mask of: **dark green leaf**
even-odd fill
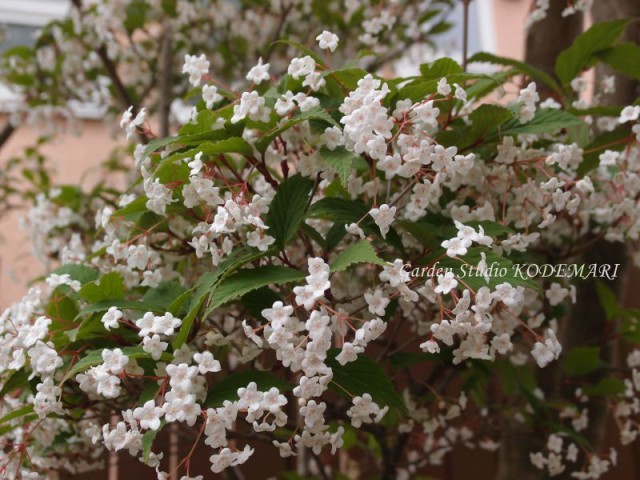
[[[596,370],[599,366],[600,362],[600,349],[597,347],[578,347],[569,351],[566,355],[563,361],[563,366],[566,374],[570,377],[577,377],[589,374]]]
[[[361,240],[361,241],[348,247],[337,256],[331,264],[331,270],[337,272],[345,270],[350,266],[357,263],[367,263],[379,265],[386,265],[386,262],[379,257],[377,255],[371,244],[366,240]]]
[[[381,406],[388,405],[405,413],[406,407],[403,400],[381,366],[365,355],[359,355],[356,361],[348,363],[344,366],[340,365],[335,359],[340,349],[330,349],[326,363],[333,370],[333,378],[330,384],[333,390],[349,399],[354,395],[370,394],[373,400]]]
[[[269,211],[266,218],[266,223],[269,227],[268,234],[276,239],[276,243],[281,250],[285,245],[296,233],[305,215],[305,210],[313,184],[310,180],[298,174],[289,178],[280,184],[277,192],[269,207]]]
[[[562,84],[567,84],[582,72],[586,68],[592,66],[595,54],[611,47],[619,39],[627,24],[632,20],[629,18],[625,18],[612,21],[595,23],[586,31],[578,36],[570,47],[560,53],[556,60],[555,67],[555,71]]]

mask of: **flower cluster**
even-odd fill
[[[388,465],[390,439],[397,439],[396,478],[409,478],[426,465],[438,464],[457,444],[496,450],[501,439],[490,427],[505,418],[536,421],[546,394],[531,375],[533,366],[544,367],[564,356],[559,326],[577,291],[563,279],[493,278],[488,264],[505,266],[552,251],[556,261],[565,263],[593,238],[636,243],[640,235],[640,186],[639,107],[628,106],[607,123],[621,135],[589,149],[566,130],[577,126],[598,137],[581,117],[549,101],[542,104],[533,81],[511,105],[482,103],[496,79],[463,75],[453,60],[423,66],[421,77],[388,81],[358,68],[330,68],[329,58],[343,43],[328,30],[316,38],[326,57],[303,53],[283,67],[284,81],[274,75],[275,60],[260,60],[241,76],[252,83],[248,91],[236,91],[210,76],[214,66],[202,56],[186,56],[184,72],[203,95],[175,136],[134,147],[135,175],[125,193],[105,188],[88,194],[51,191],[40,196],[27,222],[41,258],[55,258],[61,265],[46,278],[46,291],[35,288],[0,317],[1,371],[10,375],[0,407],[36,413],[1,436],[8,443],[23,443],[31,463],[13,452],[0,461],[12,473],[65,465],[64,448],[50,452],[42,439],[66,430],[91,457],[100,448],[129,451],[164,477],[154,437],[170,423],[198,431],[193,448],[201,441],[211,449],[211,470],[216,473],[245,463],[254,452],[253,438],[267,438],[285,458],[310,449],[315,456],[345,448],[345,434],[366,432],[384,443],[380,464]],[[548,448],[532,454],[533,464],[555,475],[572,465],[578,478],[595,478],[615,462],[615,455],[576,451],[576,445],[545,424]],[[623,394],[614,392],[624,440],[635,438],[637,357],[628,362],[633,375]],[[590,416],[585,400],[600,387],[585,382],[585,389],[557,415],[575,431],[585,430]],[[370,43],[394,22],[388,13],[366,22],[362,43]],[[448,269],[426,278],[409,274],[407,264],[431,267],[440,261]],[[153,133],[126,113],[123,125],[127,133]],[[179,467],[191,476],[188,456]],[[250,441],[240,449],[232,436]],[[493,383],[506,390],[496,397]]]

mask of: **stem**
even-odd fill
[[[463,40],[462,65],[463,71],[467,72],[468,54],[468,42],[469,20],[469,10],[470,0],[462,0],[463,4]]]

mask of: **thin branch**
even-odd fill
[[[469,22],[469,10],[470,0],[462,0],[463,4],[463,44],[462,63],[463,71],[467,71],[468,55],[468,44]]]
[[[159,66],[160,73],[159,88],[159,112],[160,134],[162,138],[169,136],[169,123],[170,109],[172,98],[172,67],[173,61],[172,38],[172,33],[170,27],[166,27],[164,34],[161,39]]]

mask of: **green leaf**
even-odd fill
[[[330,150],[323,146],[320,151],[320,157],[323,163],[333,171],[337,173],[342,186],[346,186],[354,162],[361,158],[360,156],[347,150],[343,147],[338,147],[334,150]]]
[[[124,25],[127,31],[131,33],[135,30],[144,26],[146,19],[146,12],[149,6],[144,0],[134,0],[126,6],[126,15],[124,21]]]
[[[162,429],[162,424],[161,427],[156,430],[149,430],[144,433],[142,437],[142,442],[143,458],[145,462],[148,461],[154,441],[158,434]],[[160,422],[164,424],[164,421]]]
[[[282,301],[282,297],[272,290],[267,287],[261,287],[242,296],[241,302],[244,308],[256,319],[265,324],[268,321],[262,315],[262,311],[272,307],[275,302]]]
[[[186,297],[189,296],[188,292],[192,292],[187,314],[182,320],[182,325],[173,340],[172,345],[174,349],[180,348],[187,339],[196,316],[207,300],[211,296],[217,285],[221,280],[241,266],[252,261],[268,254],[268,252],[262,252],[252,247],[235,249],[218,267],[214,272],[208,272],[200,276],[193,288],[187,292],[183,293],[176,301],[180,300],[182,306],[186,301]]]
[[[548,74],[526,63],[509,58],[495,55],[485,52],[480,52],[475,54],[469,59],[468,63],[489,63],[498,65],[514,67],[522,73],[527,75],[532,79],[541,81],[553,90],[558,92],[560,91],[560,87],[556,81]]]
[[[570,47],[560,53],[556,60],[555,67],[555,71],[562,84],[567,84],[582,72],[586,68],[592,66],[595,54],[609,48],[616,42],[623,32],[626,26],[631,20],[630,18],[625,18],[607,22],[595,23],[586,31],[578,36]]]
[[[236,153],[248,156],[252,155],[252,149],[243,138],[233,137],[215,142],[206,142],[201,144],[196,147],[189,150],[173,154],[169,156],[159,165],[158,170],[164,165],[170,164],[175,161],[194,157],[201,151],[204,155],[212,155],[230,153]]]
[[[340,353],[340,349],[330,349],[326,363],[333,370],[333,378],[330,384],[333,390],[350,400],[352,395],[361,395],[369,393],[374,401],[381,406],[387,405],[406,413],[406,407],[402,398],[399,394],[382,367],[366,355],[359,355],[355,361],[342,366],[334,358]]]
[[[301,281],[307,274],[298,270],[280,266],[268,265],[259,268],[241,270],[222,281],[220,283],[213,292],[212,299],[207,311],[210,312],[230,301],[240,297],[253,290],[270,285],[276,285]]]
[[[19,370],[10,373],[9,378],[5,380],[4,384],[0,392],[0,398],[1,398],[19,388],[25,387],[29,385],[28,376],[25,370]]]
[[[451,74],[463,73],[463,69],[457,62],[450,58],[445,57],[428,64],[420,64],[420,71],[423,77],[438,80],[441,78]]]
[[[63,379],[63,382],[92,367],[103,363],[102,352],[103,349],[99,349],[90,351],[73,366],[65,375]],[[151,353],[145,352],[141,346],[133,346],[131,347],[125,347],[121,349],[123,354],[130,358],[136,359],[147,358],[151,358]],[[163,352],[161,358],[162,361],[172,361],[171,353]]]
[[[142,196],[137,198],[125,206],[113,212],[112,216],[121,216],[130,221],[135,221],[139,217],[141,213],[147,212],[148,210],[146,206],[147,198],[146,196]]]
[[[125,295],[125,287],[123,278],[119,272],[109,272],[93,282],[88,283],[83,286],[79,292],[79,295],[85,300],[89,302],[94,303],[112,299],[122,299]]]
[[[155,305],[160,308],[168,311],[173,302],[187,290],[177,281],[173,280],[171,281],[163,281],[159,283],[157,287],[151,288],[145,293],[142,300],[146,303]]]
[[[239,398],[237,392],[239,388],[246,388],[250,382],[255,382],[258,390],[264,392],[276,386],[281,393],[289,391],[293,388],[290,384],[281,379],[270,372],[251,370],[237,372],[230,375],[212,387],[209,391],[204,404],[207,407],[214,407],[221,406],[225,400],[235,401]]]
[[[621,312],[617,296],[606,284],[599,280],[596,280],[595,285],[600,304],[604,311],[607,320],[612,320],[619,316]]]
[[[599,59],[614,69],[634,79],[640,79],[640,46],[634,43],[627,42],[597,53]]]
[[[50,272],[58,275],[69,274],[70,278],[78,281],[83,285],[90,282],[95,281],[99,276],[99,272],[95,269],[84,265],[74,264],[66,264]]]
[[[578,126],[583,125],[583,121],[579,118],[563,110],[551,109],[538,109],[535,114],[534,118],[529,122],[522,125],[516,118],[503,125],[501,132],[503,136],[509,136],[523,134],[535,134],[550,133],[561,129],[565,129],[572,126]]]
[[[256,142],[256,147],[260,152],[264,152],[275,138],[287,130],[304,121],[311,120],[319,120],[333,126],[338,126],[337,122],[331,117],[327,111],[319,107],[316,107],[306,112],[301,112],[297,114],[289,120],[277,126],[266,134],[265,136]]]
[[[484,136],[488,133],[496,129],[507,121],[513,118],[513,115],[511,111],[501,106],[488,104],[484,104],[480,106],[469,115],[472,122],[472,130],[477,139]]]
[[[29,404],[15,410],[0,418],[0,424],[3,424],[15,419],[22,417],[31,413],[34,411],[34,404]]]
[[[607,149],[620,151],[627,146],[632,139],[628,128],[621,127],[609,132],[605,132],[593,139],[584,149],[584,153],[583,160],[580,164],[577,171],[579,177],[582,177],[599,166],[600,161],[599,156]]]
[[[309,195],[314,184],[307,178],[298,174],[289,178],[280,184],[277,192],[270,205],[268,213],[266,217],[266,223],[269,227],[268,234],[274,237],[279,248],[283,249],[285,245],[296,233],[304,217]]]
[[[624,382],[622,380],[615,378],[603,378],[595,385],[586,386],[582,388],[584,393],[589,396],[615,396],[623,394],[626,389]]]
[[[348,247],[344,251],[337,255],[331,265],[331,270],[337,272],[345,270],[353,264],[360,263],[367,263],[379,265],[386,265],[386,262],[379,257],[377,255],[371,244],[366,240],[361,240],[361,241]]]
[[[82,317],[86,315],[107,310],[112,307],[116,307],[121,310],[150,311],[156,313],[165,313],[165,309],[158,305],[142,301],[119,299],[114,299],[112,300],[105,300],[89,305],[81,310],[76,316],[76,318]]]
[[[565,373],[570,377],[577,377],[589,374],[596,370],[600,364],[600,349],[597,347],[578,347],[569,351],[564,358],[563,365]]]

